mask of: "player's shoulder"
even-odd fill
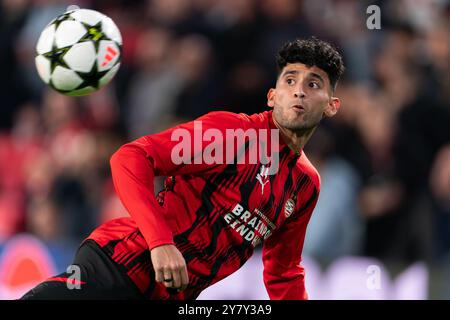
[[[251,114],[251,115],[244,113],[238,113],[227,111],[218,110],[220,111],[212,111],[199,118],[202,119],[210,119],[214,121],[221,121],[241,123],[244,127],[263,127],[267,126],[268,121],[269,117],[269,111],[265,111],[260,113]]]
[[[302,153],[297,163],[297,165],[301,167],[300,168],[311,180],[314,184],[318,192],[319,191],[320,191],[321,182],[321,178],[319,173],[315,166],[311,163],[304,151],[302,151]]]

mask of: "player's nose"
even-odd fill
[[[299,79],[298,79],[294,89],[294,96],[296,99],[301,98],[299,99],[306,97],[306,89],[305,91],[306,80],[304,77],[300,76]]]
[[[299,85],[295,88],[294,93],[294,97],[297,98],[302,98],[306,97],[306,95],[305,90],[304,90],[302,85]]]

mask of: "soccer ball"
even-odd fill
[[[78,9],[65,12],[50,22],[42,32],[37,43],[35,63],[40,78],[54,89],[64,94],[72,96],[84,96],[96,91],[106,85],[116,74],[120,66],[122,47],[122,39],[119,29],[111,19],[102,13],[87,9]]]

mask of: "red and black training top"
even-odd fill
[[[111,158],[112,176],[117,193],[131,217],[112,220],[98,227],[88,238],[96,241],[121,267],[144,294],[151,299],[195,299],[202,290],[236,271],[248,260],[259,243],[263,245],[264,282],[271,299],[307,299],[304,282],[304,269],[300,264],[303,245],[307,225],[318,198],[320,187],[320,176],[303,152],[296,154],[279,138],[279,144],[273,147],[269,133],[266,155],[276,152],[279,157],[279,166],[275,174],[267,174],[267,167],[259,161],[238,161],[250,154],[258,144],[250,138],[243,140],[234,139],[235,161],[205,161],[207,155],[218,155],[220,151],[211,152],[213,143],[220,143],[220,132],[224,138],[229,130],[252,130],[258,132],[277,128],[273,123],[271,110],[262,113],[251,115],[222,112],[211,112],[194,121],[183,124],[157,134],[145,136],[122,146]],[[171,293],[161,284],[155,282],[148,250],[164,244],[175,244],[186,260],[189,278],[189,287],[181,293]],[[192,143],[191,164],[172,159],[177,154],[189,158],[189,151],[180,152],[182,136],[197,139],[210,128],[217,130],[203,137],[197,147]],[[166,176],[165,189],[154,197],[154,176]],[[198,127],[201,120],[201,133]]]

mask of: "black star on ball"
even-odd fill
[[[54,43],[51,51],[47,53],[43,54],[51,63],[51,72],[53,72],[57,65],[67,68],[69,68],[63,58],[70,48],[71,47],[67,47],[58,49]]]
[[[76,20],[71,16],[69,15],[73,12],[68,12],[70,13],[65,13],[59,16],[53,20],[50,24],[53,23],[55,26],[55,30],[57,29],[60,24],[64,21],[71,20]]]
[[[97,71],[97,67],[93,67],[90,72],[86,73],[81,72],[77,72],[77,73],[83,80],[83,82],[77,87],[79,88],[88,87],[86,86],[91,86],[95,88],[99,88],[99,83],[100,79],[110,70],[101,71]]]
[[[97,25],[92,25],[92,26],[85,23],[82,25],[86,28],[87,32],[80,40],[80,42],[85,41],[93,41],[93,42],[97,52],[98,50],[100,40],[109,40],[109,39],[104,33],[102,29],[102,25],[101,21],[96,24]]]

